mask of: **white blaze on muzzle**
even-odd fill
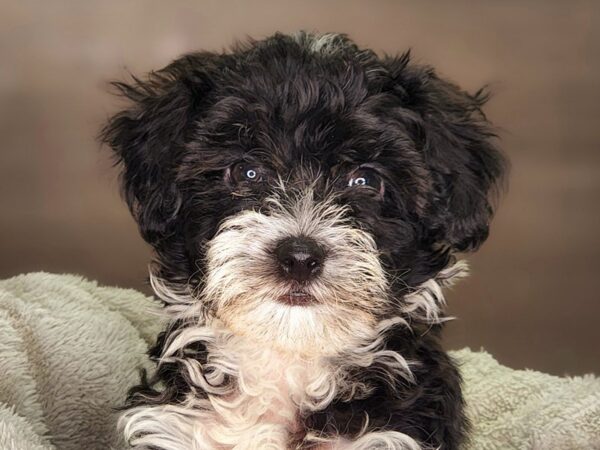
[[[368,233],[353,226],[348,219],[347,207],[336,204],[330,199],[315,202],[313,190],[291,192],[281,191],[268,199],[264,209],[243,211],[225,221],[214,238],[208,243],[207,258],[207,274],[201,299],[211,312],[235,331],[287,347],[338,350],[345,340],[364,337],[374,322],[374,313],[382,307],[386,299],[387,283],[374,240]],[[278,243],[291,237],[302,237],[315,242],[326,254],[318,275],[302,285],[302,290],[314,300],[310,305],[287,305],[277,300],[294,289],[294,282],[282,277],[275,251]]]

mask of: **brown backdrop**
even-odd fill
[[[200,48],[218,50],[245,36],[261,37],[278,30],[290,32],[299,29],[346,32],[362,45],[393,54],[411,47],[417,60],[435,65],[441,73],[472,90],[489,83],[496,94],[487,109],[490,118],[501,128],[503,147],[513,163],[510,188],[497,215],[489,242],[471,259],[473,276],[460,284],[449,296],[451,313],[460,318],[448,327],[448,347],[486,348],[505,364],[560,373],[600,372],[599,240],[600,210],[600,3],[576,1],[504,2],[296,1],[157,1],[0,2],[0,277],[36,270],[79,273],[109,284],[142,288],[149,254],[118,195],[117,181],[105,151],[94,140],[100,126],[119,103],[107,93],[106,80],[161,67],[183,52]]]

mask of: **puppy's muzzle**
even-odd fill
[[[306,237],[289,237],[282,240],[277,244],[274,252],[282,274],[284,278],[301,283],[309,282],[321,273],[325,259],[325,252],[321,246],[313,239]]]

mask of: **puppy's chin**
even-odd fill
[[[261,346],[274,348],[280,351],[293,353],[308,357],[331,356],[339,354],[373,337],[376,322],[373,316],[363,311],[356,311],[303,299],[298,303],[291,303],[277,299],[268,299],[261,302],[238,308],[229,308],[217,312],[215,319],[234,334],[254,342],[260,343]]]

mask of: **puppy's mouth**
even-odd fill
[[[313,304],[315,301],[314,297],[302,290],[298,289],[294,289],[276,299],[281,303],[293,306],[307,306]]]

